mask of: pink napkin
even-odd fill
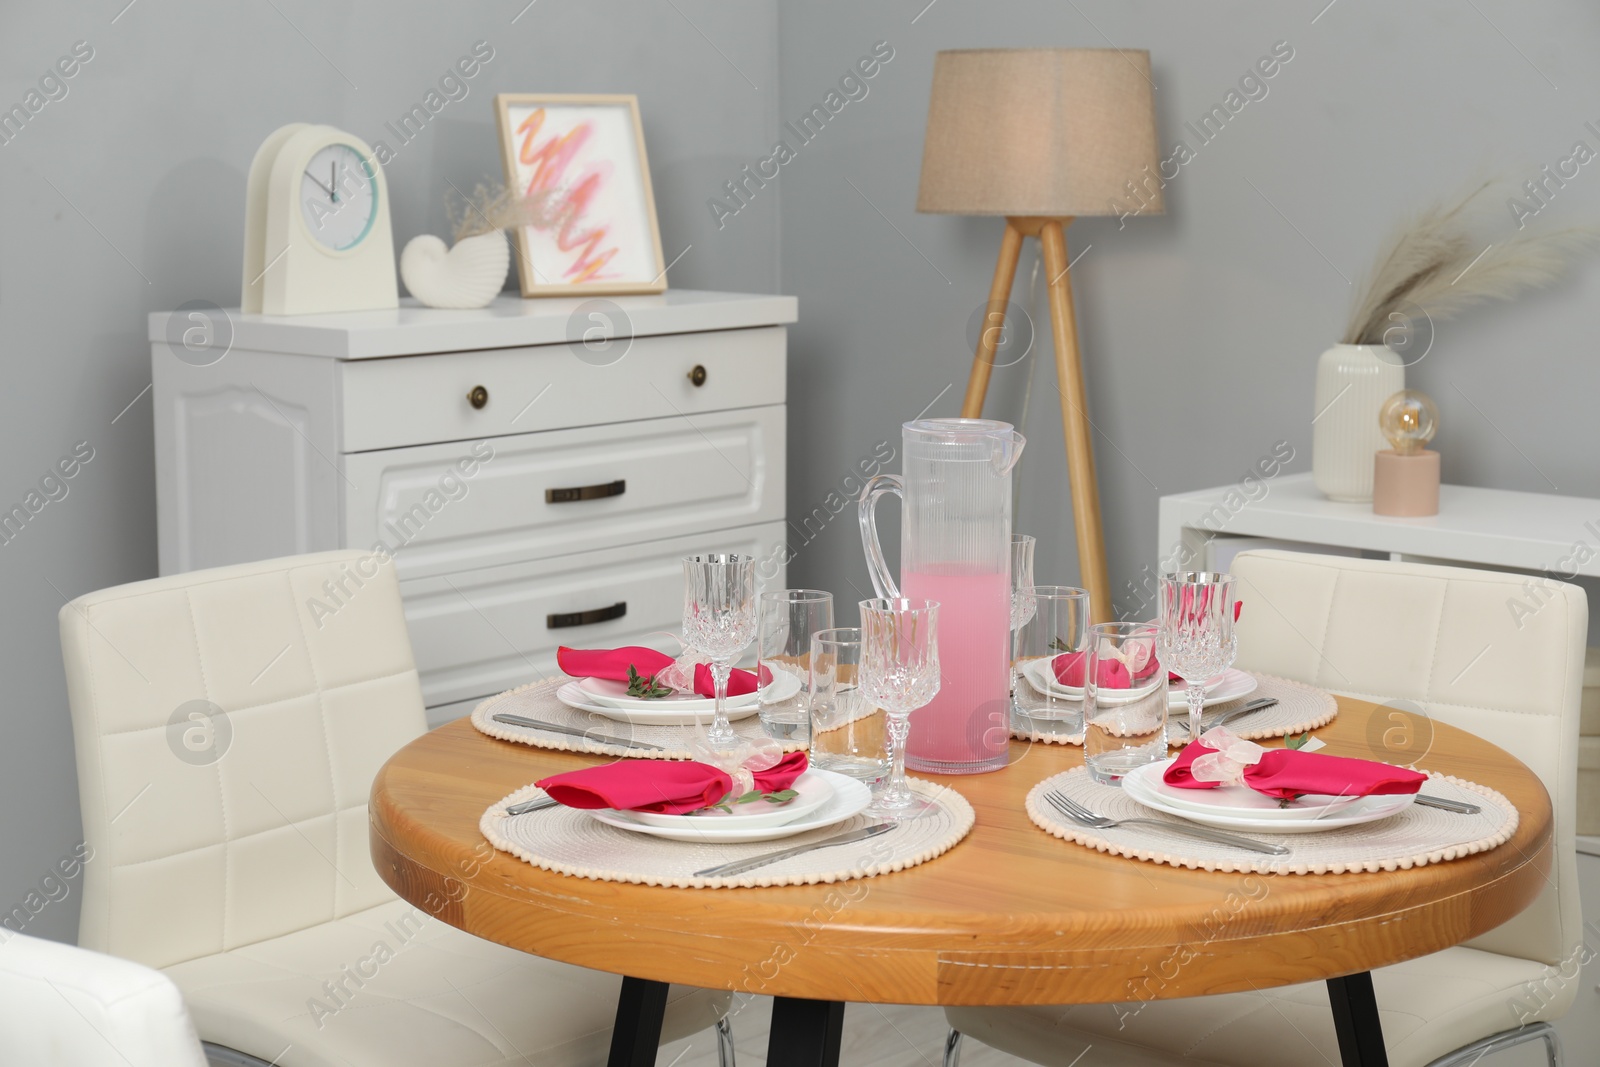
[[[1134,672],[1123,662],[1108,658],[1098,660],[1096,684],[1101,688],[1122,689],[1131,688],[1135,681],[1141,681],[1149,676],[1155,668],[1154,659],[1148,660]],[[1086,681],[1088,652],[1064,653],[1053,658],[1051,662],[1052,670],[1059,685],[1082,688]]]
[[[535,783],[558,802],[569,807],[584,809],[608,808],[666,814],[683,814],[715,804],[734,790],[734,778],[727,773],[702,762],[633,759],[567,772],[542,779]],[[806,752],[798,751],[784,755],[775,765],[753,773],[754,790],[773,792],[789,788],[808,767]]]
[[[1417,793],[1427,778],[1426,774],[1379,762],[1290,749],[1267,749],[1239,739],[1220,727],[1187,744],[1163,775],[1165,783],[1180,788],[1208,789],[1224,784],[1242,784],[1267,796],[1290,799],[1306,794],[1358,797]]]
[[[557,649],[558,666],[567,676],[588,677],[627,682],[630,666],[642,677],[651,677],[673,664],[674,658],[657,650],[641,646],[629,646],[606,650],[578,650],[562,646]],[[727,696],[749,694],[758,688],[755,673],[735,668],[730,674]],[[714,685],[709,665],[699,662],[694,669],[694,692],[703,697],[714,697]]]

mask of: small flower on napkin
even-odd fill
[[[557,665],[567,675],[580,678],[587,677],[630,682],[634,676],[651,681],[657,686],[670,686],[679,691],[687,691],[688,687],[681,684],[681,673],[671,670],[678,665],[678,661],[666,654],[645,646],[627,646],[615,649],[579,650],[562,646],[557,649]],[[727,696],[736,696],[753,692],[758,688],[756,675],[750,671],[735,668],[730,674]],[[701,661],[694,664],[692,691],[703,697],[714,697],[714,685],[709,665]]]
[[[788,790],[808,767],[806,752],[799,751],[780,756],[774,764],[762,755],[752,759],[732,774],[699,761],[629,760],[567,772],[539,780],[536,784],[561,805],[582,809],[605,808],[667,814],[685,814],[726,803],[743,802],[749,793],[778,794]]]
[[[1379,762],[1289,749],[1267,749],[1239,738],[1220,727],[1208,731],[1187,745],[1162,775],[1166,784],[1181,788],[1212,788],[1225,784],[1241,784],[1261,793],[1287,801],[1306,794],[1356,797],[1418,793],[1427,776],[1423,773]]]

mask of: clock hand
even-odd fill
[[[337,183],[336,175],[337,171],[337,165],[335,161],[330,161],[330,198],[334,203],[338,202],[337,192],[333,190]]]
[[[322,183],[317,179],[307,170],[304,175],[309,178],[327,193],[332,198],[334,194],[332,189]]]

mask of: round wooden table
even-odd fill
[[[1445,949],[1498,926],[1530,904],[1547,882],[1551,865],[1551,806],[1542,782],[1519,760],[1474,735],[1437,723],[1421,766],[1492,786],[1515,803],[1522,816],[1512,840],[1485,853],[1410,870],[1370,874],[1269,876],[1192,871],[1102,854],[1048,835],[1028,821],[1022,798],[1037,781],[1082,763],[1078,747],[1013,742],[1010,767],[990,774],[937,779],[963,793],[977,812],[971,835],[944,856],[904,872],[834,885],[713,890],[664,888],[579,879],[545,871],[493,849],[477,830],[488,805],[541,777],[604,760],[490,739],[462,719],[420,737],[392,756],[375,778],[370,800],[370,844],[376,868],[397,894],[463,931],[536,955],[625,976],[611,1063],[653,1064],[668,982],[775,996],[770,1064],[836,1064],[844,1002],[969,1005],[1129,1002],[1200,995],[1319,980],[1328,981],[1346,1065],[1385,1063],[1369,969]],[[1371,757],[1373,704],[1341,697],[1339,717],[1317,732],[1331,754]]]

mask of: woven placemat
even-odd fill
[[[913,790],[937,804],[937,811],[899,822],[894,829],[867,840],[805,853],[734,877],[706,878],[694,876],[697,870],[815,841],[872,824],[876,819],[864,813],[833,825],[782,839],[740,844],[672,841],[624,830],[600,822],[583,811],[560,806],[512,817],[505,814],[505,806],[544,795],[537,786],[527,786],[491,806],[480,819],[480,831],[493,846],[543,869],[586,879],[683,888],[720,888],[799,885],[845,881],[899,871],[934,859],[956,845],[972,828],[975,816],[971,806],[956,790],[918,779],[906,780]]]
[[[1206,718],[1221,714],[1248,701],[1268,697],[1277,698],[1276,705],[1239,718],[1228,724],[1227,729],[1240,738],[1257,740],[1301,733],[1327,725],[1337,714],[1337,703],[1331,694],[1300,682],[1275,676],[1251,672],[1258,682],[1256,690],[1238,700],[1213,705],[1205,709]],[[1015,739],[1047,743],[1082,745],[1084,738],[1081,726],[1073,733],[1048,721],[1021,717],[1013,710],[1011,717],[1012,735]],[[1187,742],[1186,709],[1169,709],[1169,742],[1175,746]],[[1024,680],[1018,683],[1025,689],[1021,702],[1027,708],[1032,694],[1031,686]]]
[[[1367,824],[1307,834],[1274,834],[1258,831],[1235,831],[1260,841],[1284,845],[1293,850],[1287,857],[1266,856],[1140,825],[1100,829],[1082,827],[1055,811],[1044,799],[1045,792],[1056,789],[1098,814],[1115,820],[1135,818],[1182,824],[1185,820],[1142,806],[1119,787],[1095,783],[1081,766],[1042,781],[1027,794],[1026,809],[1031,821],[1054,836],[1115,855],[1191,869],[1270,874],[1332,874],[1406,869],[1457,858],[1497,847],[1512,836],[1520,820],[1517,810],[1504,796],[1487,787],[1444,775],[1431,774],[1426,787],[1428,794],[1480,805],[1479,814],[1466,815],[1413,804],[1395,816]]]
[[[629,723],[569,707],[556,698],[555,691],[572,679],[562,677],[542,680],[493,696],[477,705],[470,718],[475,729],[488,736],[548,749],[627,758],[689,759],[694,757],[689,747],[697,728],[693,726],[650,726]],[[660,752],[602,743],[592,739],[497,722],[491,716],[501,713],[515,714],[602,735],[661,746]],[[751,740],[766,738],[758,716],[753,715],[731,722],[736,734]],[[808,746],[803,738],[778,741],[784,751],[804,750]]]

